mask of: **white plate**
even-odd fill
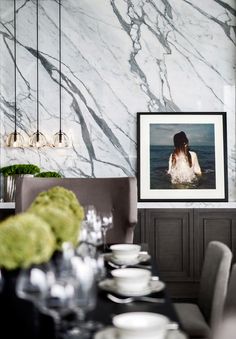
[[[113,327],[107,327],[102,330],[98,332],[95,334],[93,339],[117,339],[116,329]],[[171,330],[167,331],[166,339],[187,339],[187,337],[179,330]]]
[[[139,292],[127,291],[120,291],[116,288],[114,279],[107,279],[100,281],[99,284],[98,284],[100,288],[106,291],[111,292],[124,296],[143,296],[156,292],[158,292],[164,289],[165,287],[165,283],[161,281],[157,280],[151,280],[149,285],[148,287]]]
[[[108,261],[110,261],[118,265],[135,265],[149,260],[151,256],[146,252],[140,252],[137,258],[134,259],[129,261],[128,262],[117,258],[113,257],[112,253],[105,253],[104,255],[104,259]]]

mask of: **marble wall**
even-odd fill
[[[62,129],[70,136],[71,146],[67,149],[54,149],[49,146],[38,150],[33,148],[10,149],[4,147],[4,139],[14,128],[14,79],[13,40],[13,0],[0,0],[0,107],[1,166],[14,163],[34,163],[46,170],[59,170],[67,177],[129,176],[136,174],[136,112],[227,111],[228,140],[229,200],[236,201],[235,168],[235,56],[236,10],[234,0],[62,0]],[[58,41],[58,7],[57,0],[39,0],[39,79],[40,129],[46,136],[50,145],[54,133],[59,130]],[[17,128],[26,138],[36,130],[36,0],[17,0]]]

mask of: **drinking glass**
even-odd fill
[[[47,292],[42,304],[41,305],[42,310],[47,314],[52,316],[54,320],[55,324],[56,339],[67,338],[67,334],[65,332],[63,335],[63,317],[69,314],[74,310],[75,306],[76,288],[72,280],[69,276],[68,279],[59,278],[55,278],[53,283],[48,286]]]
[[[93,269],[96,280],[97,281],[99,281],[105,277],[106,273],[104,258],[104,256],[99,252],[98,247],[93,244],[87,242],[83,242],[79,244],[79,245],[76,249],[76,255],[80,257],[81,258],[89,258],[90,262],[90,265]]]
[[[38,306],[45,297],[47,292],[49,282],[51,277],[49,271],[46,274],[46,271],[41,268],[35,266],[27,269],[21,270],[21,271],[17,279],[16,288],[16,292],[19,297],[23,299],[32,301],[32,302]]]
[[[34,304],[32,317],[33,321],[33,326],[35,333],[38,333],[39,327],[39,315],[37,309],[39,310],[47,292],[49,282],[52,277],[50,275],[50,269],[46,274],[45,268],[35,266],[27,269],[23,269],[21,270],[16,282],[16,293],[19,298],[30,301]]]
[[[88,205],[84,207],[85,219],[89,224],[93,224],[94,220],[96,219],[97,213],[96,207],[93,205]]]
[[[91,259],[89,256],[81,257],[78,255],[72,258],[72,262],[74,278],[77,283],[75,302],[76,322],[68,335],[68,338],[78,339],[83,338],[91,338],[91,332],[95,331],[101,328],[101,324],[94,321],[86,321],[86,317],[88,312],[93,310],[96,307],[97,295],[96,278],[94,272],[93,264]]]
[[[71,258],[74,256],[75,252],[72,243],[68,242],[64,242],[62,245],[62,249],[56,253],[56,255],[53,260],[54,272],[56,276],[56,278],[63,278],[65,279],[72,274]]]
[[[101,220],[101,227],[103,238],[103,246],[104,252],[107,248],[106,237],[107,231],[113,227],[113,216],[112,212],[102,212],[101,214],[100,212]]]
[[[80,241],[89,243],[95,245],[93,246],[98,246],[102,244],[103,241],[102,236],[102,230],[101,228],[102,224],[100,215],[97,212],[96,208],[92,205],[87,205],[89,206],[85,206],[85,219],[82,225],[80,237]]]

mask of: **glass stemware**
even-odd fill
[[[102,212],[101,214],[100,212],[101,218],[101,227],[103,238],[103,246],[104,252],[107,248],[107,246],[106,237],[107,231],[113,227],[113,216],[112,212]]]
[[[59,339],[63,338],[62,331],[62,317],[74,309],[75,292],[75,288],[72,277],[66,277],[62,275],[57,275],[52,265],[47,264],[43,269],[33,267],[26,270],[22,270],[17,280],[16,291],[19,297],[33,302],[42,313],[52,316],[54,320],[56,338]]]
[[[53,283],[49,285],[44,301],[41,306],[42,310],[47,314],[52,316],[55,322],[55,326],[56,338],[59,339],[63,338],[67,338],[66,334],[63,335],[64,330],[63,325],[63,317],[69,314],[74,310],[75,306],[76,288],[74,284],[71,279],[64,280],[66,279],[56,278]]]
[[[49,271],[47,274],[44,270],[45,268],[34,266],[27,269],[23,269],[21,270],[16,282],[16,293],[19,298],[32,302],[34,304],[32,317],[33,317],[34,327],[36,334],[40,326],[38,320],[39,315],[37,311],[41,309],[41,305],[46,295],[48,287],[49,282],[51,278]]]
[[[100,216],[97,212],[96,208],[92,205],[87,205],[89,206],[85,206],[84,211],[85,209],[85,220],[83,221],[81,230],[80,235],[80,241],[88,243],[93,245],[97,247],[103,243],[101,225],[102,224]]]
[[[88,312],[93,310],[96,307],[97,295],[96,277],[94,272],[93,263],[90,256],[82,257],[78,256],[73,257],[72,260],[73,273],[75,280],[77,283],[76,296],[75,300],[76,304],[75,308],[76,316],[77,317],[75,326],[71,329],[70,334],[68,338],[78,339],[83,338],[91,338],[91,332],[95,331],[99,328],[101,328],[101,324],[93,321],[86,321],[86,317]]]

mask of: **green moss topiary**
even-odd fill
[[[40,168],[38,166],[31,164],[17,164],[13,165],[7,166],[0,168],[0,173],[4,174],[2,175],[5,176],[9,176],[17,174],[35,174],[40,172]]]
[[[34,264],[40,264],[49,260],[55,250],[55,238],[48,224],[38,216],[27,212],[13,216],[12,216],[0,223],[0,267],[5,268],[10,270],[18,268],[26,268]]]
[[[59,186],[57,186],[52,188],[47,191],[40,193],[33,202],[28,211],[39,216],[46,222],[49,224],[54,234],[56,239],[57,249],[61,250],[62,243],[68,241],[75,245],[77,244],[81,221],[82,221],[84,217],[84,213],[83,208],[80,204],[75,194],[71,191]]]
[[[41,172],[35,175],[35,177],[54,177],[61,178],[62,176],[60,173],[52,171],[48,171],[46,172]]]

